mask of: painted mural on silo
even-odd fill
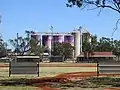
[[[64,42],[64,35],[59,35],[58,40],[59,44],[60,43]]]
[[[74,45],[74,36],[70,35],[65,35],[64,38],[64,42],[70,43],[73,47]]]
[[[48,35],[42,35],[42,45],[45,46],[47,45]]]
[[[64,42],[64,35],[54,35],[52,41],[52,43],[57,42],[61,43]]]
[[[52,43],[53,41],[53,43],[58,42],[59,42],[59,35],[53,35]]]
[[[52,39],[51,35],[42,35],[42,45],[46,48],[50,49],[51,51],[51,39]]]

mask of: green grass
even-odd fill
[[[4,68],[0,68],[0,80],[4,79],[8,79],[21,78],[29,78],[27,79],[32,78],[36,78],[38,76],[36,75],[11,75],[9,78],[9,69],[5,67]]]
[[[55,76],[59,74],[73,72],[93,72],[91,71],[95,72],[97,69],[94,67],[41,67],[39,68],[40,72],[40,75],[39,73],[40,77],[48,77]],[[36,76],[35,74],[33,75],[11,75],[9,78],[9,68],[5,67],[4,68],[0,68],[0,80],[3,79],[19,78],[38,78],[36,73]]]
[[[96,68],[94,67],[40,67],[39,71],[40,69],[40,77],[37,77],[37,75],[11,75],[9,78],[9,68],[5,67],[2,68],[0,68],[0,80],[4,80],[2,79],[6,80],[17,79],[24,78],[29,79],[33,78],[48,77],[55,76],[59,74],[71,72],[85,72],[96,71]],[[0,90],[36,90],[37,87],[27,86],[23,86],[25,87],[21,86],[0,86]]]
[[[0,90],[36,90],[37,87],[25,86],[26,87],[20,86],[0,86]]]
[[[45,77],[51,76],[55,76],[59,74],[73,72],[96,72],[97,70],[97,68],[93,67],[41,67],[40,70],[40,77],[44,77],[47,76]]]
[[[35,78],[46,77],[55,76],[62,73],[73,72],[85,72],[96,71],[96,68],[94,67],[40,67],[40,77],[37,77],[37,75],[11,75],[9,78],[9,68],[5,67],[4,68],[0,68],[0,80],[7,79],[5,80],[17,79],[24,78],[28,79],[31,78]],[[35,90],[35,87],[31,87],[27,86],[23,87],[17,86],[0,86],[0,90],[16,90],[14,89],[19,90]]]

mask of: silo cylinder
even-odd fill
[[[74,55],[75,59],[79,54],[80,56],[80,31],[75,31],[74,34],[74,46],[75,48]]]

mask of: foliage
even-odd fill
[[[99,39],[96,49],[96,51],[105,52],[112,52],[113,50],[113,41],[109,38],[103,37]]]
[[[120,40],[114,40],[113,48],[114,46],[113,50],[113,54],[117,56],[119,61],[120,53]]]
[[[90,42],[88,38],[86,39],[84,39],[82,48],[84,53],[84,56],[87,58],[90,56],[94,55],[94,52],[113,52],[113,54],[117,56],[119,60],[120,54],[120,40],[115,40],[108,38],[104,37],[100,38],[97,42],[97,36],[96,35],[94,36],[88,37],[92,39],[91,40]]]
[[[119,60],[120,54],[120,40],[114,40],[110,38],[103,37],[98,40],[97,41],[97,37],[95,34],[94,36],[89,34],[90,33],[86,34],[85,38],[83,40],[82,45],[83,43],[82,48],[83,53],[84,51],[84,56],[87,58],[95,54],[93,53],[96,52],[113,52],[113,54],[117,56]],[[45,52],[51,51],[47,48],[45,48],[41,46],[41,41],[35,36],[36,37],[32,37],[30,36],[36,32],[30,31],[26,31],[26,37],[21,37],[21,36],[16,39],[16,38],[12,40],[12,39],[9,40],[12,45],[13,47],[14,45],[14,52],[19,52],[21,56],[22,55],[27,54],[31,54],[31,53],[35,55],[37,55],[41,57],[44,51]],[[52,55],[57,56],[63,56],[65,60],[66,59],[73,56],[73,53],[72,53],[74,49],[74,47],[70,44],[66,42],[61,43],[57,42],[56,42],[52,44]],[[4,44],[1,44],[1,47],[0,46],[1,51],[0,53],[5,55],[5,51],[4,49],[6,48],[1,48],[4,47]]]
[[[101,85],[110,85],[114,87],[120,87],[120,82],[119,84],[120,78],[114,77],[116,78],[110,77],[100,77],[96,78],[92,77],[94,78],[90,78],[86,80],[94,84]]]
[[[41,46],[40,42],[37,38],[33,37],[32,36],[31,38],[32,34],[36,33],[33,31],[25,31],[26,35],[26,37],[18,36],[17,38],[13,39],[9,39],[9,41],[14,48],[14,52],[20,54],[18,55],[23,55],[28,54],[28,55],[32,53],[34,53],[36,55],[41,56],[39,55],[43,52],[43,48],[41,48]]]
[[[84,53],[84,57],[88,58],[88,57],[93,55],[94,54],[94,50],[97,48],[95,48],[97,43],[96,37],[97,38],[96,36],[91,36],[88,32],[88,35],[87,33],[85,37],[88,37],[84,39],[83,42],[82,48]],[[90,41],[90,39],[91,39],[91,40]]]
[[[98,14],[100,14],[101,10],[101,9],[106,8],[110,9],[118,13],[120,13],[120,0],[68,0],[67,5],[66,3],[67,7],[71,7],[76,6],[79,8],[83,9],[87,8],[87,10],[91,10],[98,9],[99,7],[100,11]],[[90,55],[89,54],[93,52],[93,51],[104,52],[113,52],[114,55],[115,53],[116,57],[117,55],[119,60],[120,54],[120,44],[119,40],[116,40],[112,41],[114,40],[109,38],[103,37],[101,38],[100,38],[98,42],[93,44],[85,41],[84,43],[83,41],[83,50],[84,54],[86,57]],[[113,36],[115,31],[117,30],[120,19],[118,19],[116,23],[116,27],[115,27],[113,32],[112,35]]]
[[[14,39],[9,39],[10,44],[14,47],[14,51],[15,53],[19,53],[20,55],[24,55],[25,53],[29,51],[29,45],[27,39],[28,38],[24,38],[20,36],[20,38],[19,36],[16,40],[16,38]]]
[[[64,60],[68,58],[71,58],[73,56],[73,52],[74,48],[70,43],[64,42],[62,44],[62,55],[64,58]]]
[[[62,54],[62,43],[56,42],[54,42],[52,46],[52,55],[57,56],[61,56]]]
[[[30,52],[35,54],[36,55],[41,56],[44,50],[40,43],[41,42],[34,38],[31,38],[30,43]]]
[[[108,8],[113,10],[119,13],[120,13],[120,0],[68,0],[68,3],[66,4],[68,8],[69,7],[76,6],[80,8],[83,8],[81,7],[86,8],[88,7],[88,9],[91,5],[93,8],[89,10],[100,8],[100,9],[104,8]]]
[[[1,36],[0,37],[0,58],[5,57],[7,54],[7,49],[6,46],[7,48],[7,43],[4,42]]]
[[[73,54],[74,47],[70,45],[72,44],[65,42],[62,43],[56,42],[52,45],[54,45],[54,47],[51,47],[55,50],[51,53],[54,55],[62,56],[64,59],[64,60],[68,58],[70,58],[74,55]]]

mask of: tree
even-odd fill
[[[120,13],[120,0],[68,0],[68,3],[65,5],[68,7],[77,6],[79,8],[83,9],[87,8],[89,10],[99,9],[100,10],[98,14],[99,15],[102,9],[107,8],[112,10],[118,13]],[[116,25],[114,29],[113,30],[112,36],[113,36],[115,32],[118,28],[118,23],[119,25],[120,18],[116,21]],[[91,7],[93,8],[90,8]]]
[[[113,54],[117,56],[119,61],[120,55],[120,40],[114,40],[114,43]]]
[[[83,46],[82,46],[85,59],[87,59],[94,54],[94,48],[95,48],[91,42],[85,41],[83,42]]]
[[[41,42],[33,38],[31,38],[30,43],[30,52],[35,54],[36,55],[41,56],[44,50],[40,43]]]
[[[83,43],[82,47],[85,59],[87,59],[94,54],[94,52],[96,48],[97,40],[97,36],[93,36],[88,33],[84,34],[84,35],[83,39],[84,37],[83,42]]]
[[[62,51],[63,47],[62,48],[62,43],[56,42],[54,42],[52,46],[52,55],[57,56],[61,56],[62,55]]]
[[[42,60],[42,56],[43,56],[44,49],[41,45],[40,41],[34,38],[31,38],[30,41],[30,54],[32,54],[36,55],[40,57],[40,62]]]
[[[93,54],[96,50],[98,42],[97,39],[97,35],[95,35],[91,37],[91,45],[93,52]]]
[[[74,48],[70,43],[64,42],[62,44],[62,55],[64,59],[65,60],[69,58],[72,58],[73,56],[73,52]]]
[[[34,31],[28,31],[26,30],[25,32],[26,36],[25,37],[19,36],[17,34],[17,38],[13,39],[9,39],[10,44],[14,47],[14,53],[18,53],[20,55],[29,54],[30,52],[31,46],[30,45],[31,41],[30,43],[31,37],[31,35],[35,33]],[[33,41],[32,43],[34,43]],[[36,40],[36,39],[35,38],[35,40]]]
[[[96,49],[96,51],[101,52],[112,52],[113,50],[113,40],[112,40],[109,38],[103,37],[99,39]]]
[[[0,58],[7,56],[7,49],[6,46],[7,48],[7,43],[4,42],[1,36],[0,37]]]
[[[29,51],[29,48],[27,39],[20,36],[20,37],[13,39],[9,39],[10,44],[14,47],[14,53],[18,53],[19,55],[23,55]]]
[[[72,57],[73,56],[73,52],[74,48],[70,43],[64,42],[63,43],[55,42],[54,45],[53,49],[54,47],[54,51],[52,52],[54,56],[62,56],[64,61],[67,59]]]
[[[68,0],[68,3],[66,5],[69,7],[75,6],[75,5],[80,8],[83,8],[81,7],[85,8],[91,5],[92,5],[93,8],[91,10],[99,8],[101,9],[104,8],[108,8],[113,10],[119,13],[120,13],[120,0]]]

